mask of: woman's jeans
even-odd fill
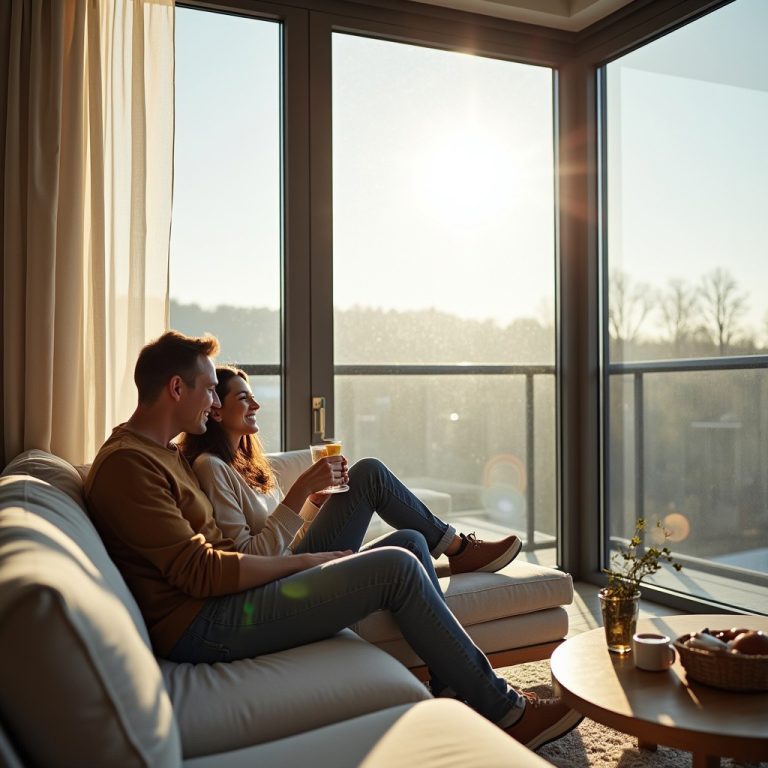
[[[295,553],[335,551],[349,549],[359,551],[374,511],[385,522],[397,530],[384,535],[361,548],[366,549],[388,546],[400,546],[412,552],[421,561],[438,591],[440,587],[430,555],[436,558],[443,554],[455,536],[455,528],[438,519],[379,459],[367,458],[359,461],[350,468],[349,492],[330,495],[302,540],[295,549]],[[421,534],[427,545],[426,551],[420,539],[406,535],[413,530]]]
[[[389,534],[361,551],[244,592],[209,599],[168,657],[175,662],[209,663],[250,658],[325,639],[380,609],[390,610],[406,641],[430,668],[434,690],[448,687],[491,722],[512,724],[523,710],[524,700],[496,675],[482,651],[476,647],[443,600],[429,555],[442,542],[448,528],[425,508],[379,461],[364,459],[350,469],[350,491],[326,502],[297,551],[321,551],[357,549],[374,509],[391,525],[407,524],[412,527]]]

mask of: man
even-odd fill
[[[203,434],[211,407],[220,405],[215,390],[217,382],[213,359],[219,344],[213,337],[193,338],[171,331],[143,348],[134,371],[139,404],[127,423],[117,426],[94,460],[84,488],[92,518],[142,610],[157,655],[181,662],[203,663],[259,656],[326,638],[379,609],[389,609],[405,637],[442,685],[533,750],[565,734],[582,718],[556,699],[544,700],[509,688],[450,612],[417,556],[402,548],[383,547],[353,554],[349,551],[269,556],[241,554],[216,526],[210,502],[202,492],[191,469],[171,440],[181,432]],[[318,477],[318,490],[328,484],[328,478]]]

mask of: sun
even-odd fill
[[[510,146],[488,127],[472,122],[466,122],[428,138],[413,167],[414,192],[417,202],[423,211],[455,225],[479,226],[511,209],[523,189],[531,168],[521,148]]]

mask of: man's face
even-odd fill
[[[180,414],[183,421],[182,430],[194,434],[201,434],[206,431],[208,417],[212,406],[220,406],[220,402],[215,390],[217,379],[214,364],[210,358],[201,356],[200,361],[199,371],[194,380],[194,387],[182,383],[183,391],[179,403],[181,407]]]

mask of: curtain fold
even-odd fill
[[[132,368],[141,345],[165,331],[168,320],[168,261],[172,192],[173,148],[174,0],[6,0],[0,9],[0,178],[2,193],[3,278],[0,307],[3,348],[0,384],[3,465],[22,450],[41,447],[76,463],[90,460],[113,425],[126,419],[135,405]]]

